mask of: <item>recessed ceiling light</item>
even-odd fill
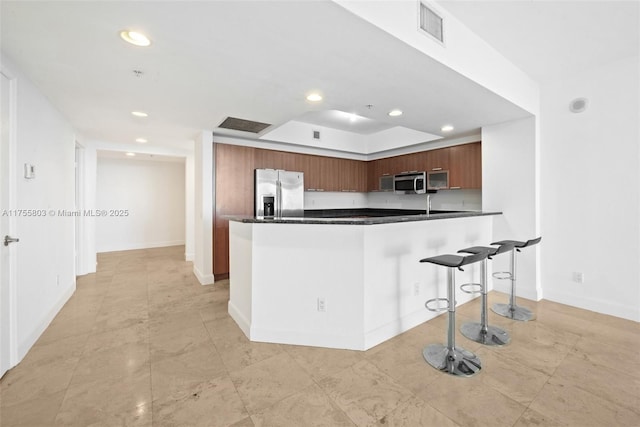
[[[307,95],[306,99],[309,101],[314,102],[318,102],[322,100],[323,99],[321,95],[317,93],[312,93],[308,95]]]
[[[392,109],[388,114],[389,116],[394,117],[401,116],[403,114],[402,110],[396,109]]]
[[[141,32],[128,30],[124,30],[120,32],[120,37],[124,40],[131,44],[138,46],[145,47],[150,46],[151,42],[149,38]]]
[[[134,157],[136,154],[132,152],[128,152],[124,155],[131,157]]]
[[[451,125],[445,125],[441,127],[441,131],[444,132],[449,132],[453,130],[455,128]]]
[[[136,140],[135,141],[139,143],[147,143],[148,141],[147,139],[143,138],[136,138]]]
[[[148,114],[144,112],[138,111],[133,111],[130,113],[134,116],[139,117],[148,117]]]

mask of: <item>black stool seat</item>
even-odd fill
[[[494,256],[512,250],[515,246],[515,241],[503,241],[501,242],[496,242],[491,244],[500,246],[496,247],[476,246],[459,250],[458,253],[467,253],[474,254],[486,252],[489,259]]]
[[[448,267],[461,269],[462,266],[480,261],[487,257],[487,253],[483,252],[478,253],[466,256],[454,255],[442,255],[421,259],[420,262],[426,262]]]
[[[541,241],[541,237],[536,238],[528,240],[525,242],[521,241],[509,240],[505,240],[492,243],[490,244],[495,245],[499,245],[512,244],[515,248],[519,249],[534,245],[540,242]]]

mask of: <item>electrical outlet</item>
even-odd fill
[[[415,296],[419,296],[420,294],[420,283],[416,282],[413,286],[413,295]]]
[[[584,283],[584,274],[581,272],[573,272],[573,281],[576,283],[580,283],[580,284]]]
[[[321,297],[318,297],[317,300],[317,311],[320,312],[326,312],[326,302],[325,298]]]

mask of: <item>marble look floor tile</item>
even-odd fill
[[[484,383],[481,377],[483,371],[471,378],[463,378],[442,373],[441,378],[431,383],[422,389],[415,392],[417,396],[443,414],[462,426],[489,426],[493,427],[512,426],[527,408]]]
[[[212,353],[216,351],[212,341],[203,323],[199,325],[178,331],[172,331],[162,334],[155,334],[151,340],[150,344],[151,360],[156,361],[169,357],[171,357],[199,349],[205,349]]]
[[[130,377],[138,375],[140,370],[149,370],[149,347],[147,342],[136,342],[134,343],[128,343],[94,352],[84,353],[78,364],[73,376],[71,384],[75,385],[84,383],[97,381],[101,379],[108,378],[113,379]]]
[[[500,355],[537,370],[547,375],[552,375],[560,364],[571,350],[580,337],[572,333],[562,331],[558,331],[538,323],[534,322],[518,322],[518,324],[511,333],[512,343],[500,348]]]
[[[484,347],[476,350],[476,355],[480,357],[482,364],[482,369],[480,378],[485,385],[489,386],[515,401],[525,405],[529,405],[537,395],[548,380],[550,376],[516,361],[503,356],[501,353],[502,347]]]
[[[278,402],[272,406],[252,416],[253,423],[256,427],[269,426],[287,426],[304,425],[305,427],[324,426],[331,427],[336,426],[353,426],[354,424],[345,413],[338,408],[315,383],[307,388],[293,395]]]
[[[638,427],[640,420],[640,416],[636,413],[573,385],[566,385],[552,377],[529,407],[531,409],[558,422],[573,426],[619,426]]]
[[[101,332],[95,332],[90,335],[86,343],[84,351],[86,355],[96,352],[120,346],[126,344],[131,344],[135,343],[142,344],[148,344],[149,340],[149,327],[147,322],[140,324],[136,324],[132,326],[118,329],[112,329]]]
[[[338,373],[323,379],[317,383],[325,392],[349,417],[355,424],[360,425],[373,424],[393,411],[400,405],[410,400],[412,393],[407,389],[395,382],[392,378],[385,374],[368,360],[364,360]]]
[[[248,417],[231,425],[228,427],[253,427],[255,426],[251,418],[252,417]]]
[[[2,406],[9,406],[14,405],[35,399],[39,399],[66,389],[70,382],[75,369],[79,362],[79,358],[69,358],[47,363],[27,365],[18,365],[4,375],[0,383],[0,389]]]
[[[154,426],[165,426],[169,427],[180,426],[229,426],[246,418],[248,414],[230,378],[225,375],[205,382],[198,383],[177,392],[163,399],[154,400]]]
[[[89,338],[90,334],[82,334],[47,342],[42,342],[38,341],[29,351],[22,361],[20,362],[20,366],[37,365],[43,365],[62,361],[66,359],[77,359],[82,355],[86,343]]]
[[[68,389],[61,407],[55,421],[55,425],[66,426],[72,425],[93,426],[151,426],[151,394],[150,375],[148,370],[142,370],[129,377],[119,378],[105,376],[95,381],[76,385],[71,385]]]
[[[527,409],[519,419],[513,427],[564,427],[569,425],[562,423],[558,422],[535,411],[531,409]]]
[[[42,426],[52,426],[56,416],[64,398],[66,390],[62,390],[58,392],[30,400],[11,406],[4,406],[0,402],[0,426],[14,427],[21,426],[29,427]]]
[[[162,400],[174,394],[182,392],[191,388],[195,385],[207,381],[212,380],[226,373],[224,365],[214,348],[201,347],[188,352],[154,361],[151,364],[152,386],[153,400]]]
[[[117,309],[106,311],[101,310],[97,317],[92,332],[98,333],[110,330],[127,328],[136,326],[145,325],[149,319],[148,311],[146,305],[142,304],[128,305]]]
[[[415,397],[397,407],[394,411],[380,419],[376,425],[394,427],[414,427],[421,426],[454,427],[459,427],[459,425],[420,399]]]
[[[582,338],[576,344],[571,353],[579,358],[586,360],[596,365],[609,367],[626,375],[631,375],[640,380],[640,369],[628,369],[629,365],[640,366],[640,342],[620,342],[611,340],[607,343],[601,340],[586,338]]]
[[[191,311],[171,313],[170,314],[150,311],[149,316],[149,328],[150,336],[152,339],[159,335],[179,331],[190,328],[197,327],[203,324],[203,322],[198,312]]]
[[[216,348],[226,367],[230,372],[242,369],[251,365],[270,358],[283,352],[282,346],[276,344],[252,342],[248,339],[231,318],[227,318],[209,322],[205,324]]]
[[[283,346],[283,349],[315,380],[319,380],[329,375],[333,374],[362,360],[364,356],[363,352],[347,350],[333,349],[317,347],[297,346]]]
[[[373,364],[399,384],[407,388],[412,391],[421,389],[428,386],[430,383],[439,378],[442,373],[427,363],[424,358],[422,353],[423,347],[416,345],[410,345],[400,340],[396,345],[389,345],[370,355],[367,355],[367,359]],[[437,333],[440,334],[440,330],[436,329]],[[428,340],[431,337],[424,337]]]
[[[88,334],[92,329],[98,314],[93,313],[84,315],[80,315],[75,317],[64,317],[54,319],[51,323],[39,338],[37,343],[41,344],[51,342],[73,336]]]
[[[200,308],[198,311],[203,321],[204,322],[208,322],[221,319],[226,319],[230,318],[228,311],[228,296],[227,300],[219,301],[213,301],[210,305]]]
[[[573,386],[607,400],[637,413],[640,421],[640,379],[614,368],[621,368],[617,366],[605,366],[596,364],[570,353],[558,368],[554,376],[554,382],[568,386]],[[628,371],[637,369],[627,365]],[[636,363],[632,366],[640,366]]]
[[[299,367],[287,353],[283,352],[270,358],[230,373],[231,378],[246,407],[250,414],[254,414],[289,396],[290,396],[311,385],[312,379],[303,369]]]

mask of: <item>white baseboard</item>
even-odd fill
[[[194,274],[202,286],[203,285],[211,285],[215,282],[213,274],[206,274],[206,275],[200,272],[196,265],[195,266],[194,264],[193,269]]]
[[[166,247],[177,246],[181,246],[185,245],[185,240],[175,240],[173,241],[151,242],[130,243],[113,246],[109,246],[97,248],[97,253],[111,252],[133,250],[146,249]]]
[[[573,293],[569,294],[549,288],[544,290],[545,299],[567,305],[604,314],[639,322],[640,322],[640,308],[635,304],[623,305],[616,302],[607,301],[600,299],[595,299],[579,295]]]
[[[250,336],[250,322],[234,304],[229,300],[228,307],[228,313],[232,318],[238,325],[245,335],[249,338]]]
[[[48,312],[43,315],[34,330],[21,340],[20,339],[17,345],[17,352],[18,360],[10,364],[13,366],[17,365],[26,355],[31,348],[50,324],[65,304],[71,297],[74,293],[76,289],[75,280],[70,286],[61,296]]]

